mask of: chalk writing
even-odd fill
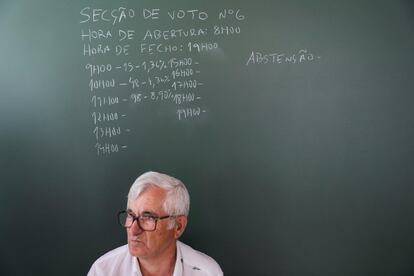
[[[101,73],[110,72],[112,71],[112,65],[110,64],[91,64],[89,63],[85,65],[85,69],[89,71],[90,73],[90,77],[92,77],[95,75],[100,75]]]
[[[88,43],[83,45],[83,56],[91,56],[100,55],[104,55],[110,52],[111,50],[111,48],[107,45],[99,44],[95,47],[91,46],[92,45]]]
[[[81,24],[90,22],[95,23],[101,21],[112,22],[113,25],[120,23],[125,20],[135,18],[135,11],[132,9],[128,9],[124,7],[120,7],[112,10],[97,8],[85,7],[79,12],[82,17]]]
[[[148,93],[131,93],[130,97],[132,102],[136,104],[142,103],[146,101],[164,101],[171,102],[177,105],[180,105],[185,103],[189,103],[201,100],[201,97],[196,95],[195,93],[178,93],[172,92],[169,88],[168,90],[158,91],[152,91]]]
[[[208,13],[204,11],[201,11],[197,9],[192,9],[194,10],[176,10],[168,11],[167,13],[170,19],[173,20],[189,18],[193,20],[199,20],[203,21],[208,19]]]
[[[187,45],[189,53],[190,52],[199,52],[197,53],[203,52],[215,50],[219,47],[217,42],[202,42],[198,43],[194,42],[189,42]]]
[[[246,65],[261,64],[282,64],[286,63],[293,64],[298,64],[306,62],[311,62],[321,58],[320,56],[316,56],[312,53],[306,49],[302,49],[295,53],[291,54],[281,53],[269,53],[265,54],[257,51],[252,51],[247,60]]]
[[[183,46],[180,44],[176,45],[170,44],[165,44],[159,43],[157,44],[153,43],[147,44],[149,43],[141,43],[139,48],[140,54],[146,54],[151,55],[156,54],[169,53],[167,54],[175,53],[183,51]]]
[[[121,135],[122,131],[120,127],[98,127],[98,126],[93,129],[93,133],[97,141],[103,138],[110,138]]]
[[[92,127],[91,131],[97,156],[108,156],[121,153],[131,147],[126,143],[133,132],[128,126],[133,118],[134,110],[141,110],[143,105],[150,105],[154,107],[161,105],[173,106],[172,117],[178,121],[199,120],[208,110],[203,102],[209,95],[203,74],[203,55],[210,52],[221,51],[221,41],[244,34],[241,23],[246,20],[246,15],[238,8],[217,9],[210,11],[198,8],[182,9],[161,9],[157,7],[133,8],[125,6],[113,7],[86,6],[80,9],[78,21],[80,25],[79,38],[81,45],[80,52],[85,61],[82,69],[89,79],[85,83],[85,89],[90,95],[90,102]],[[257,52],[253,52],[253,57],[246,65],[255,64],[265,59]],[[165,27],[165,22],[170,23]]]
[[[189,119],[192,118],[199,117],[201,114],[207,112],[199,107],[194,107],[196,108],[181,108],[177,110],[177,115],[179,120]]]
[[[124,149],[127,149],[127,146],[125,145],[114,144],[110,143],[106,143],[102,144],[100,143],[96,143],[95,146],[96,152],[98,156],[107,155],[114,154],[112,153],[117,153]]]
[[[94,125],[95,125],[102,122],[111,122],[116,121],[120,119],[120,117],[117,112],[113,113],[112,112],[108,113],[97,112],[93,112],[91,115],[93,120]],[[122,117],[126,117],[126,114],[125,116]]]
[[[240,26],[220,26],[216,25],[212,28],[214,28],[214,35],[217,36],[222,35],[226,36],[238,34],[241,34],[241,30]]]
[[[179,39],[191,37],[195,37],[206,36],[208,32],[208,29],[204,29],[200,28],[199,29],[193,28],[189,28],[191,29],[180,29],[158,30],[160,29],[152,30],[147,30],[142,40],[146,41],[149,40],[164,40]]]
[[[102,79],[98,79],[98,80],[91,79],[89,83],[90,92],[91,91],[93,91],[97,89],[102,89],[111,88],[115,87],[115,79],[106,80]]]
[[[81,37],[82,41],[87,40],[89,40],[89,42],[92,42],[92,40],[106,40],[112,38],[112,34],[110,30],[101,30],[103,29],[93,30],[89,29],[86,31],[85,32],[82,28],[81,33]]]
[[[224,9],[219,12],[218,18],[221,20],[232,18],[237,19],[235,20],[241,21],[245,19],[246,18],[244,14],[243,15],[240,9]]]
[[[178,81],[174,81],[171,85],[171,86],[174,90],[181,89],[179,90],[188,89],[194,89],[199,88],[199,87],[204,85],[205,84],[198,81],[195,79],[192,80]]]
[[[119,97],[103,96],[98,96],[94,95],[91,99],[91,104],[92,102],[93,107],[100,107],[116,105],[120,104],[120,102]]]

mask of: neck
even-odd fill
[[[174,246],[172,251],[168,251],[162,256],[155,258],[138,258],[140,269],[143,276],[173,276],[176,260],[176,247]]]

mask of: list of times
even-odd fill
[[[125,7],[110,9],[89,6],[81,9],[79,13],[82,64],[83,69],[89,80],[85,85],[85,93],[89,94],[91,110],[90,119],[92,123],[91,134],[95,141],[94,150],[98,156],[106,156],[126,151],[129,146],[126,138],[138,131],[138,126],[125,126],[128,117],[134,116],[131,111],[131,105],[134,110],[150,104],[156,109],[160,104],[173,106],[171,114],[177,121],[197,120],[209,111],[202,100],[209,97],[202,88],[208,85],[203,78],[201,55],[220,50],[220,43],[233,36],[241,36],[242,22],[247,19],[240,9],[222,9],[212,12],[196,9],[165,10],[158,8],[149,8],[136,9]]]

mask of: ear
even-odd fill
[[[176,218],[176,221],[174,229],[174,235],[175,239],[178,239],[183,233],[187,225],[187,220],[188,222],[187,216],[180,216]]]

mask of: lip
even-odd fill
[[[138,243],[143,244],[143,241],[136,239],[131,239],[129,241],[132,243],[140,244]]]

